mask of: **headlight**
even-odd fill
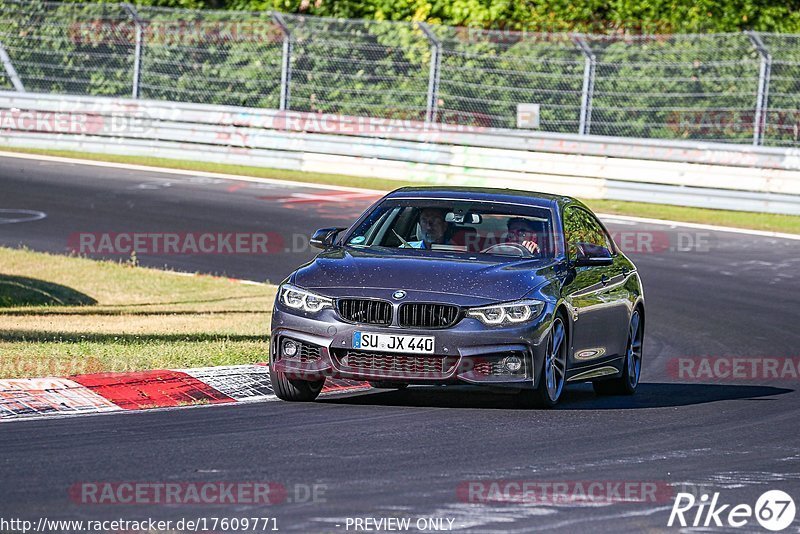
[[[525,322],[538,317],[544,308],[544,303],[536,300],[525,300],[489,306],[468,309],[467,315],[478,319],[485,324],[490,325],[516,324]]]
[[[333,300],[285,283],[280,289],[280,302],[290,308],[299,310],[310,313],[315,313],[325,308],[333,307]]]

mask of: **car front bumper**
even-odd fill
[[[274,370],[286,374],[289,378],[312,381],[332,377],[387,383],[420,384],[441,384],[464,383],[519,388],[531,388],[535,386],[535,377],[539,377],[546,349],[548,328],[552,311],[547,309],[536,319],[521,325],[496,327],[490,327],[473,318],[465,317],[452,327],[443,329],[418,329],[343,322],[334,310],[327,309],[314,316],[306,316],[288,312],[276,306],[273,316],[270,350],[270,364]],[[436,339],[433,354],[392,353],[353,349],[354,332],[431,336]],[[286,340],[294,340],[302,348],[292,357],[285,356],[283,348]],[[519,371],[512,372],[506,364],[512,356],[523,361]]]

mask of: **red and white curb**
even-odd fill
[[[112,412],[227,403],[268,401],[277,399],[272,389],[267,365],[239,365],[175,370],[156,370],[125,373],[104,373],[81,375],[65,378],[54,377],[15,379],[0,379],[0,421]],[[366,382],[328,378],[322,394],[327,394],[370,388]]]

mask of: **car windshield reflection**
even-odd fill
[[[344,245],[359,249],[388,249],[423,250],[468,256],[489,255],[513,258],[548,259],[553,257],[553,236],[552,213],[546,208],[493,202],[465,201],[452,202],[420,199],[389,199],[378,206],[345,238]]]

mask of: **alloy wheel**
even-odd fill
[[[558,400],[563,389],[565,376],[566,362],[565,329],[561,318],[556,318],[553,323],[545,361],[545,377],[547,392],[549,399],[554,402]]]
[[[633,388],[637,387],[640,376],[642,359],[643,332],[641,325],[640,317],[638,311],[634,311],[631,320],[629,332],[629,338],[627,356],[627,372],[629,385]]]

